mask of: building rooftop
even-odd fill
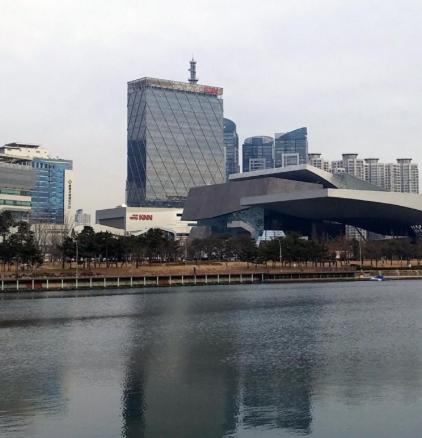
[[[320,184],[324,187],[329,188],[337,188],[361,190],[383,191],[383,189],[367,182],[347,174],[334,174],[307,164],[298,165],[260,170],[230,175],[229,180],[234,181],[246,180],[270,177],[307,182],[316,183]]]
[[[223,95],[223,88],[214,86],[191,83],[182,82],[156,78],[144,77],[139,79],[128,82],[128,86],[129,90],[149,86],[149,87],[169,89],[188,92],[205,94],[209,94],[219,96]]]

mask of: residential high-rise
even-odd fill
[[[228,119],[224,118],[223,120],[224,134],[225,154],[225,158],[226,180],[227,180],[230,174],[240,173],[239,164],[239,160],[238,156],[239,152],[239,140],[238,135],[236,131],[236,124],[232,121]]]
[[[308,160],[309,164],[313,166],[329,172],[331,171],[331,163],[328,161],[322,158],[322,154],[320,153],[308,153]]]
[[[308,160],[308,151],[307,128],[303,127],[292,131],[284,133],[276,133],[274,143],[274,167],[284,167],[290,165],[306,164]]]
[[[380,163],[378,158],[365,158],[364,161],[364,180],[370,183],[379,187],[386,188],[385,179],[385,163]]]
[[[242,148],[242,158],[243,172],[266,169],[274,167],[273,154],[273,138],[268,136],[256,136],[245,139]]]
[[[365,163],[363,159],[358,159],[358,154],[354,153],[344,153],[341,160],[334,161],[331,163],[332,173],[346,173],[356,177],[360,179],[365,180]]]
[[[30,221],[34,223],[41,223],[64,224],[71,213],[72,205],[73,165],[71,160],[67,160],[51,157],[46,149],[38,145],[30,144],[10,143],[0,148],[0,160],[4,162],[13,163],[22,166],[32,167],[34,174],[34,181],[31,191],[31,202]]]
[[[223,127],[223,88],[197,84],[195,60],[191,60],[191,75],[188,83],[146,77],[128,83],[127,160],[126,202],[128,206],[166,206],[171,207],[182,206],[190,187],[224,182],[225,176]]]
[[[398,158],[396,163],[385,163],[379,162],[379,158],[372,158],[360,159],[356,153],[350,154],[342,154],[342,160],[331,161],[331,171],[334,173],[347,173],[382,188],[387,191],[413,193],[419,193],[419,178],[418,165],[409,158]],[[311,160],[308,162],[317,168],[316,162]],[[310,157],[314,155],[310,153]]]
[[[411,163],[412,159],[408,158],[397,158],[397,164],[400,170],[400,192],[415,193],[419,193],[419,177],[418,168],[417,164]]]

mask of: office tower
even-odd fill
[[[0,162],[0,212],[6,211],[10,211],[15,220],[28,220],[31,208],[31,191],[35,181],[35,173],[31,166],[23,166],[6,162]]]
[[[128,83],[127,164],[126,200],[128,206],[164,206],[173,207],[182,206],[190,187],[224,182],[225,176],[223,127],[223,88],[197,84],[196,71],[196,63],[192,59],[189,70],[191,75],[188,83],[145,77]]]
[[[242,171],[245,172],[266,169],[274,167],[273,154],[273,138],[268,136],[256,136],[245,139],[242,148],[242,157],[243,155],[242,163],[243,167]]]
[[[31,204],[30,221],[33,223],[44,223],[63,224],[69,220],[72,206],[73,165],[71,160],[67,160],[50,157],[48,150],[38,145],[31,144],[10,143],[0,148],[0,160],[4,162],[13,163],[23,167],[29,167],[33,169],[34,173],[34,178],[33,185],[31,189]]]
[[[59,159],[39,159],[37,158],[33,160],[32,165],[36,172],[36,180],[32,194],[32,203],[31,222],[36,222],[60,224],[64,224],[69,217],[72,201],[72,179],[73,175],[72,166],[72,161]]]
[[[77,209],[75,215],[75,225],[88,226],[92,225],[91,224],[91,215],[83,212],[83,209]]]
[[[238,135],[236,131],[236,124],[232,121],[228,119],[224,118],[223,120],[224,134],[225,154],[225,158],[226,180],[227,180],[230,174],[240,173],[239,164],[239,160],[238,156],[239,152],[239,140]]]
[[[331,163],[328,161],[322,158],[322,154],[320,153],[309,153],[308,156],[308,163],[313,166],[326,171],[329,172],[331,171]]]
[[[283,167],[293,165],[306,164],[308,160],[308,152],[307,129],[308,128],[304,127],[285,133],[276,133],[274,143],[274,159],[275,167]]]

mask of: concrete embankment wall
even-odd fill
[[[178,286],[197,285],[257,283],[305,281],[326,281],[355,280],[355,271],[323,271],[321,272],[296,272],[266,273],[262,272],[246,273],[207,274],[195,275],[174,275],[115,277],[104,277],[100,276],[90,277],[54,277],[36,278],[2,279],[0,290],[4,292],[29,291],[88,289],[129,288],[160,287],[166,286],[171,287]]]
[[[246,284],[298,282],[360,281],[368,280],[376,275],[383,274],[385,279],[389,280],[408,279],[422,279],[422,270],[362,271],[352,271],[291,272],[285,271],[278,273],[259,272],[249,273],[238,273],[186,275],[133,276],[111,277],[104,276],[86,277],[60,277],[1,279],[0,292],[22,292],[29,291],[102,289],[125,288],[141,288],[212,285]]]

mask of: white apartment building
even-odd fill
[[[365,163],[363,159],[358,159],[358,154],[354,153],[346,153],[342,155],[342,160],[333,161],[331,164],[331,169],[333,173],[346,173],[356,177],[360,179],[365,180]]]
[[[331,172],[331,165],[330,161],[323,159],[321,153],[309,153],[308,156],[308,160],[311,165],[317,168],[324,170],[328,172]]]
[[[385,163],[379,162],[379,158],[370,158],[360,159],[356,153],[352,153],[342,154],[342,159],[330,162],[322,158],[321,154],[317,153],[310,153],[308,156],[308,161],[312,166],[334,173],[346,173],[382,188],[387,191],[410,193],[419,193],[419,176],[418,165],[409,158],[398,158],[396,163]]]

